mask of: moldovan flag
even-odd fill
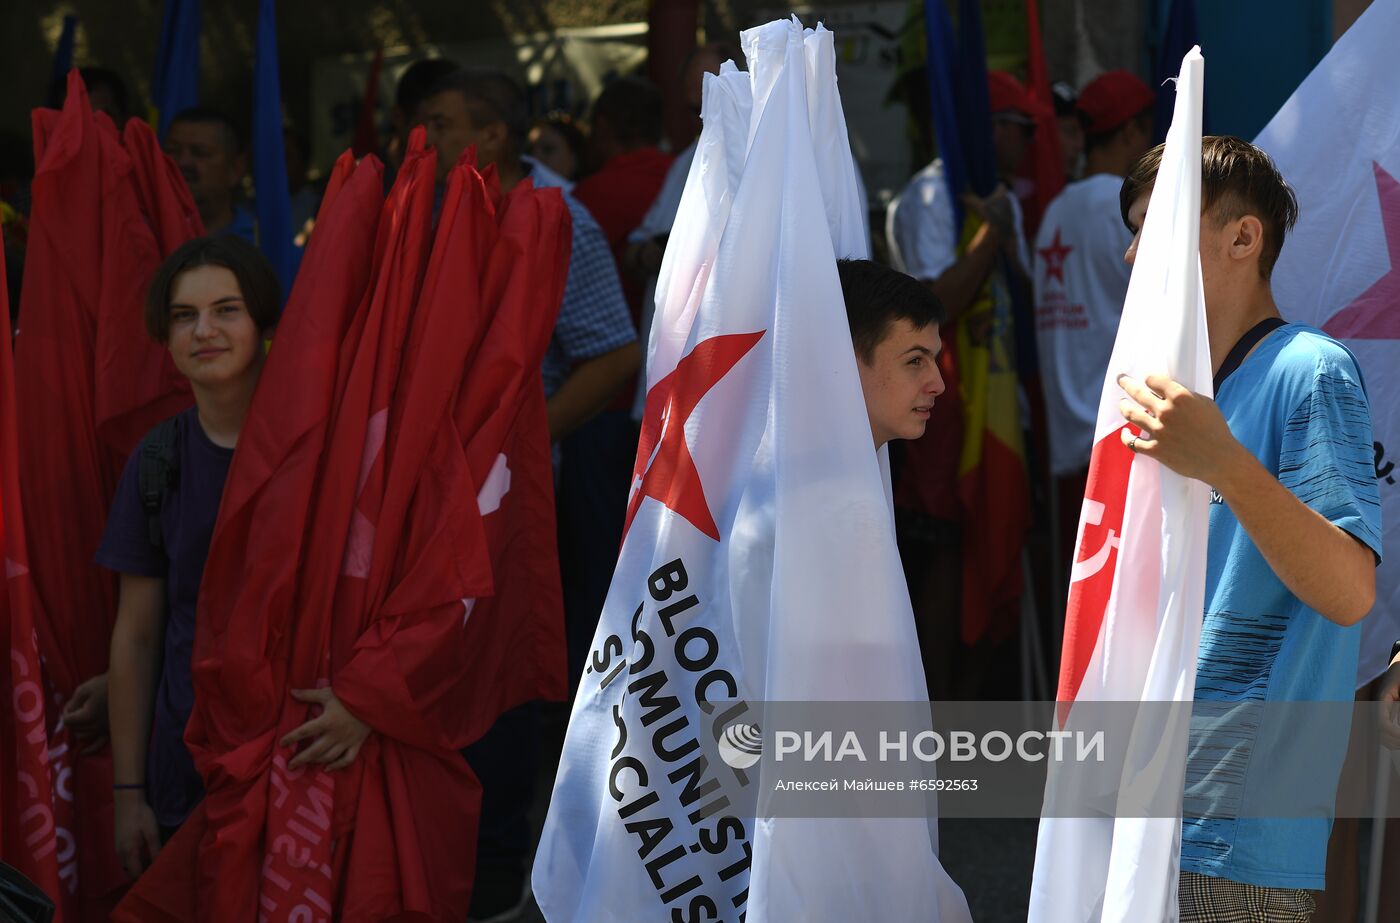
[[[1281,312],[1291,321],[1313,325],[1345,343],[1366,371],[1366,384],[1372,407],[1395,407],[1400,400],[1400,56],[1396,56],[1394,38],[1400,31],[1400,4],[1376,2],[1345,33],[1256,139],[1256,144],[1270,154],[1298,197],[1300,220],[1286,241],[1271,281]],[[1390,647],[1400,630],[1400,418],[1393,411],[1374,415],[1375,462],[1381,497],[1387,563],[1378,568],[1376,605],[1362,624],[1357,684],[1364,685],[1384,671]]]
[[[1119,372],[1140,379],[1162,371],[1196,393],[1213,395],[1199,262],[1201,122],[1204,61],[1196,48],[1182,60],[1174,117],[1146,219],[1101,400],[1072,574],[1058,692],[1058,725],[1073,730],[1078,702],[1189,702],[1193,697],[1199,636],[1203,616],[1209,487],[1132,453],[1121,441]],[[1118,816],[1110,803],[1101,816],[1042,817],[1028,919],[1034,923],[1175,920],[1181,822],[1179,817]],[[1120,791],[1174,792],[1179,812],[1184,784],[1187,726],[1180,711],[1161,707],[1141,709],[1124,756]],[[1075,766],[1066,762],[1064,772],[1052,765],[1046,800],[1075,787]]]
[[[922,701],[926,694],[911,610],[894,542],[892,510],[870,431],[839,285],[834,242],[854,240],[852,198],[818,179],[850,174],[850,152],[814,142],[811,116],[837,100],[831,32],[803,30],[795,20],[773,22],[741,34],[749,71],[726,67],[705,79],[702,132],[659,278],[648,364],[648,390],[622,550],[577,697],[533,874],[536,901],[551,922],[696,919],[727,921],[969,920],[965,900],[937,862],[934,818],[793,819],[757,816],[717,792],[773,790],[775,773],[764,763],[743,769],[704,756],[715,735],[759,720],[762,701]]]

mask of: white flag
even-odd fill
[[[1058,695],[1060,724],[1073,728],[1076,704],[1091,702],[1189,702],[1193,697],[1204,598],[1209,487],[1130,451],[1121,443],[1120,372],[1139,379],[1164,372],[1194,392],[1213,395],[1199,257],[1203,59],[1195,48],[1182,61],[1172,124],[1151,198],[1101,399],[1072,575]],[[1116,796],[1097,817],[1043,817],[1040,827],[1029,918],[1032,923],[1176,921],[1176,888],[1179,871],[1181,822],[1179,817],[1116,816],[1140,813],[1139,791],[1172,793],[1179,814],[1183,790],[1189,712],[1160,707],[1143,709],[1120,758],[1123,771]],[[1077,769],[1070,763],[1059,773],[1053,765],[1047,789],[1047,814],[1054,795],[1075,787]]]
[[[718,783],[756,788],[765,769],[707,760],[697,740],[732,729],[750,733],[762,701],[921,701],[926,693],[912,616],[894,540],[892,513],[872,441],[835,266],[833,238],[848,241],[861,220],[846,193],[832,209],[822,178],[853,176],[849,148],[816,150],[813,119],[833,104],[839,117],[830,33],[779,20],[741,34],[749,72],[728,68],[705,82],[702,133],[661,272],[648,363],[648,396],[622,552],[577,697],[533,874],[536,899],[550,921],[724,920],[731,921],[970,920],[964,899],[937,863],[934,818],[804,819],[753,817],[717,794]]]
[[[1400,398],[1400,53],[1400,3],[1374,2],[1339,40],[1255,140],[1257,145],[1270,154],[1299,199],[1299,222],[1286,241],[1271,278],[1274,295],[1282,315],[1290,321],[1313,325],[1346,344],[1364,371],[1375,441],[1386,560],[1377,573],[1376,604],[1363,623],[1356,685],[1364,685],[1384,671],[1392,643],[1400,636],[1400,414],[1394,410]]]

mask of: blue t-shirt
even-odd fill
[[[1235,710],[1247,722],[1263,719],[1251,735],[1206,734],[1195,720],[1187,768],[1187,817],[1183,824],[1182,869],[1264,887],[1322,889],[1337,781],[1350,732],[1345,722],[1323,721],[1317,712],[1286,715],[1249,704]],[[1308,325],[1288,324],[1271,333],[1224,383],[1216,399],[1234,436],[1308,506],[1368,546],[1379,560],[1382,546],[1379,498],[1373,462],[1372,428],[1363,382],[1353,355],[1338,342]],[[1215,496],[1211,505],[1204,618],[1200,639],[1195,696],[1199,703],[1245,703],[1353,700],[1360,627],[1340,627],[1300,602],[1274,573],[1229,507]],[[1280,768],[1308,766],[1320,776],[1294,794],[1285,816],[1265,816],[1274,808],[1251,808],[1279,798]],[[1190,818],[1193,797],[1213,805],[1212,818]]]
[[[165,497],[160,514],[163,548],[159,551],[150,545],[148,518],[139,493],[139,454],[132,454],[120,480],[96,559],[98,564],[119,573],[164,578],[167,598],[162,667],[156,696],[147,766],[148,799],[160,825],[170,828],[181,824],[203,796],[203,785],[182,737],[193,706],[191,666],[198,592],[233,451],[213,444],[200,425],[193,407],[176,417],[174,454],[178,461],[178,475]]]

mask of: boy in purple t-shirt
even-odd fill
[[[282,300],[276,275],[257,249],[240,239],[223,236],[194,239],[179,247],[156,273],[147,296],[145,323],[151,336],[168,347],[176,368],[190,380],[196,406],[157,426],[130,458],[115,495],[96,561],[120,574],[119,601],[106,683],[113,756],[116,848],[126,873],[134,879],[150,864],[163,839],[181,824],[203,795],[203,787],[182,737],[193,705],[191,666],[199,586],[234,448],[264,362],[263,339],[276,322]]]

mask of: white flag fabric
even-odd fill
[[[840,114],[829,31],[804,31],[796,20],[770,23],[741,34],[749,72],[727,68],[704,84],[704,126],[660,276],[648,361],[648,392],[623,548],[577,697],[533,874],[535,899],[552,921],[714,920],[776,923],[861,920],[968,921],[965,899],[937,862],[934,818],[804,819],[756,817],[720,800],[716,778],[755,791],[762,775],[705,759],[696,739],[759,720],[762,701],[922,701],[926,694],[912,615],[894,540],[892,514],[870,431],[835,266],[836,240],[857,253],[850,147],[813,140],[818,121]]]
[[[1120,372],[1140,380],[1164,372],[1191,390],[1209,396],[1213,393],[1199,257],[1203,60],[1197,48],[1183,58],[1172,123],[1144,225],[1101,399],[1071,581],[1058,695],[1060,725],[1073,729],[1077,705],[1088,702],[1189,702],[1193,696],[1204,603],[1209,487],[1132,452],[1121,443]],[[1029,918],[1032,923],[1175,921],[1181,821],[1172,817],[1117,816],[1112,798],[1100,817],[1043,817],[1040,825]],[[1179,814],[1184,782],[1188,713],[1159,707],[1142,710],[1124,753],[1117,807],[1131,815],[1139,803],[1130,795],[1143,791],[1174,793]],[[1073,764],[1052,768],[1047,791],[1047,807],[1057,787],[1072,789],[1077,778]]]
[[[1393,411],[1400,399],[1400,58],[1395,41],[1400,34],[1400,2],[1373,2],[1292,95],[1254,142],[1271,155],[1299,200],[1299,222],[1286,241],[1271,280],[1279,311],[1287,320],[1316,326],[1346,344],[1364,371],[1376,447],[1385,558],[1377,574],[1376,604],[1363,623],[1356,685],[1364,685],[1384,671],[1392,643],[1400,636],[1400,414]]]

